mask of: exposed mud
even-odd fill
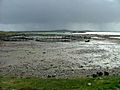
[[[89,42],[80,41],[78,42],[38,42],[34,41],[18,42],[4,42],[4,44],[1,48],[0,46],[0,75],[8,75],[27,76],[32,76],[47,77],[51,76],[52,77],[69,77],[82,76],[86,76],[94,74],[94,73],[107,71],[111,75],[118,75],[120,71],[119,69],[120,65],[120,44],[119,44],[116,39],[114,42],[109,40],[92,40]]]

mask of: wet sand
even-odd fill
[[[109,72],[110,75],[118,75],[120,71],[119,69],[120,65],[120,44],[118,43],[119,41],[101,40],[92,40],[89,42],[80,41],[78,42],[38,42],[34,41],[20,42],[4,42],[4,44],[0,46],[0,75],[9,75],[24,76],[28,76],[47,77],[70,77],[85,76],[89,76],[98,72],[102,72],[106,71]]]

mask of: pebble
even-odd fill
[[[88,83],[88,86],[91,86],[92,84],[93,83]]]

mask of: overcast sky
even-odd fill
[[[120,31],[120,0],[0,0],[0,30],[44,30],[61,29],[80,30],[87,30],[106,31]]]

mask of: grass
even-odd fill
[[[0,36],[12,35],[15,35],[17,33],[13,32],[4,32],[0,31]]]
[[[33,77],[19,78],[21,77],[6,77],[2,76],[4,77],[0,77],[0,85],[1,89],[0,90],[1,90],[5,88],[7,88],[4,90],[119,90],[120,88],[120,78],[119,76],[113,77],[113,76],[97,78],[91,78],[87,77],[81,78],[65,79],[56,79],[54,78],[44,79]]]
[[[5,42],[4,44],[4,41],[1,40],[2,36],[3,37],[9,36],[16,35],[16,32],[8,32],[0,31],[0,47],[3,46],[4,46]]]

